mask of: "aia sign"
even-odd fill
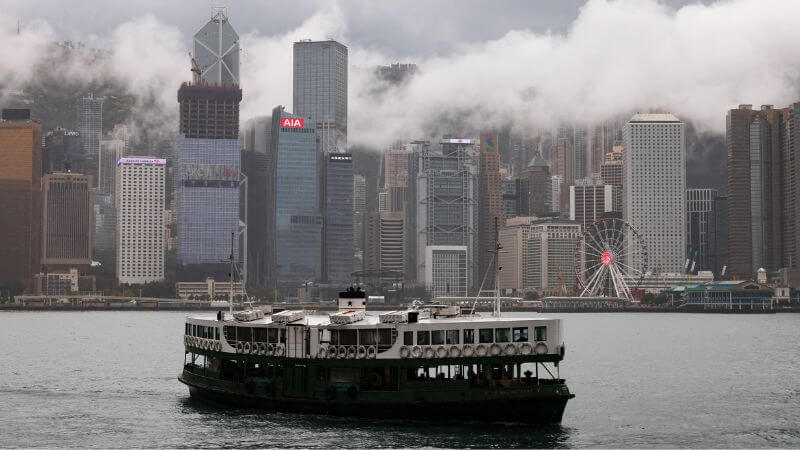
[[[288,128],[304,128],[304,118],[291,118],[287,117],[281,119],[280,126]]]

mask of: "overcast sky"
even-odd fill
[[[510,30],[529,30],[539,32],[565,33],[577,16],[585,0],[509,0],[505,1],[455,0],[394,1],[350,0],[338,3],[347,23],[346,44],[372,48],[383,54],[402,59],[448,53],[462,45],[501,38]],[[91,42],[93,36],[107,36],[120,24],[138,16],[152,14],[160,21],[177,27],[185,37],[187,49],[190,44],[189,37],[207,21],[213,6],[228,7],[231,22],[240,34],[255,32],[262,35],[282,34],[296,28],[304,21],[332,2],[307,0],[278,1],[274,0],[2,0],[4,13],[17,17],[24,23],[38,19],[48,22],[60,38]],[[673,8],[696,2],[689,0],[672,0],[663,2]],[[308,36],[317,39],[323,36]]]

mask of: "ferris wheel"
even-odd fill
[[[646,246],[642,237],[629,223],[617,218],[610,218],[600,220],[587,227],[576,247],[574,261],[577,280],[582,289],[580,296],[605,296],[632,299],[632,291],[639,287],[648,268],[648,256]]]

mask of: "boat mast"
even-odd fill
[[[494,266],[495,270],[494,283],[494,302],[492,315],[495,317],[500,317],[500,309],[499,284],[499,278],[501,267],[499,264],[499,255],[502,248],[499,239],[498,218],[494,217],[495,227],[495,243],[496,245],[494,253]]]
[[[232,317],[233,313],[233,293],[234,271],[234,242],[235,236],[233,231],[231,234],[231,250],[229,258],[230,262],[229,285],[229,311]]]

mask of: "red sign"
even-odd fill
[[[603,265],[608,265],[612,262],[613,258],[613,256],[610,251],[606,251],[602,253],[601,257],[601,261]]]
[[[287,117],[281,119],[281,127],[294,128],[304,128],[304,118],[295,118]]]

